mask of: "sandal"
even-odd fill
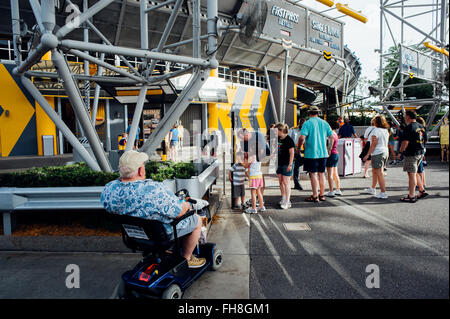
[[[319,197],[319,201],[326,201],[326,199],[324,195],[319,195],[318,199]]]
[[[310,196],[306,198],[305,199],[306,202],[319,202],[319,198],[317,197],[315,197],[311,195],[312,196]]]
[[[411,198],[409,195],[409,194],[405,196],[400,199],[400,201],[405,202],[415,203],[417,200],[417,196],[415,196]]]
[[[417,196],[417,199],[421,199],[429,195],[426,191],[425,188],[423,191],[419,191],[419,194],[421,194]]]

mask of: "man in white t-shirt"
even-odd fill
[[[389,141],[389,133],[387,129],[389,126],[383,115],[378,115],[374,118],[373,123],[375,127],[367,138],[370,142],[370,147],[367,154],[363,159],[365,162],[371,155],[372,173],[373,171],[372,180],[372,187],[365,190],[369,194],[373,195],[377,198],[383,199],[387,199],[385,179],[384,176],[384,168],[389,157],[388,143]],[[381,193],[376,195],[376,188],[377,182],[380,185]]]

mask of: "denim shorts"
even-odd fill
[[[287,172],[288,165],[284,165],[282,166],[278,166],[277,171],[276,169],[276,174],[279,175],[287,176],[288,177],[293,175],[294,167],[295,166],[291,165],[291,171]]]
[[[338,165],[339,158],[339,154],[331,154],[329,158],[328,158],[326,163],[326,167],[337,167]]]
[[[417,174],[418,173],[423,173],[424,171],[424,167],[423,160],[422,160],[419,165],[418,168]]]

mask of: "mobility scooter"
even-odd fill
[[[187,261],[181,254],[180,239],[177,235],[176,225],[182,220],[196,213],[196,210],[191,210],[181,217],[174,220],[171,224],[174,230],[174,240],[170,240],[161,222],[123,215],[113,215],[115,220],[121,225],[122,238],[125,245],[134,252],[141,251],[144,257],[133,269],[123,273],[118,289],[117,297],[121,299],[142,298],[181,299],[184,292],[192,283],[208,270],[216,270],[221,267],[223,260],[223,252],[213,243],[198,244],[194,252],[197,257],[206,259],[205,265],[199,268],[189,268]],[[196,200],[189,198],[188,190],[182,190],[176,193],[179,198],[196,205]]]

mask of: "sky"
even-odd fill
[[[380,0],[344,0],[340,1],[334,1],[344,4],[348,4],[350,8],[360,11],[369,19],[366,24],[347,16],[339,19],[345,23],[344,30],[344,42],[355,55],[359,58],[362,65],[362,76],[372,80],[377,80],[380,60],[379,53],[375,52],[375,49],[379,49],[380,43]],[[430,33],[433,28],[432,21],[436,20],[435,16],[431,12],[426,14],[408,19],[413,25],[421,27],[424,32]],[[423,40],[424,36],[409,27],[405,27],[405,42],[408,44],[417,44]],[[401,27],[399,21],[393,17],[387,14],[387,18],[396,41],[400,42]],[[321,12],[330,8],[314,0],[302,0],[301,4]],[[390,33],[385,24],[383,41],[385,50],[394,44]],[[429,11],[431,7],[418,7],[405,9],[405,16],[413,15],[422,12]],[[413,5],[428,4],[436,3],[437,0],[408,0],[405,4]],[[344,15],[335,9],[334,10],[323,13],[331,17],[340,17]],[[391,11],[401,17],[401,9],[396,9],[392,8]],[[399,0],[391,0],[387,3],[393,3]]]

